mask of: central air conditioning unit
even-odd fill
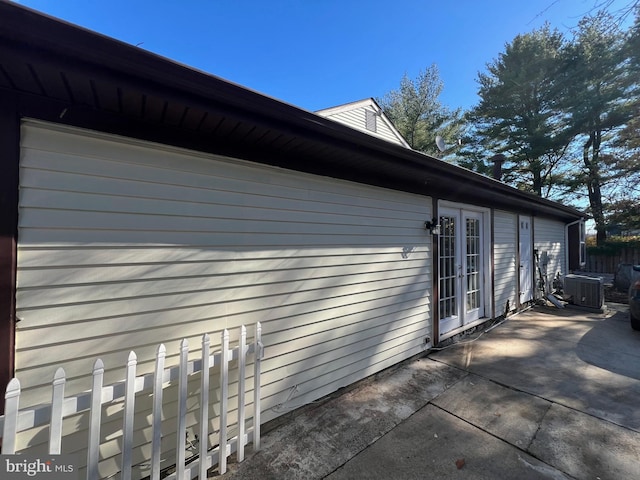
[[[564,283],[564,294],[568,299],[569,303],[578,306],[599,310],[603,308],[604,302],[604,283],[603,278],[597,277],[590,277],[570,274],[565,276]]]

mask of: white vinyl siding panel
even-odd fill
[[[563,222],[541,218],[534,218],[534,247],[538,252],[542,270],[548,284],[549,292],[552,283],[557,274],[562,276],[567,272],[564,272],[566,248],[565,247],[565,226]],[[544,264],[544,254],[546,251],[547,265]],[[536,279],[540,276],[536,269]]]
[[[366,115],[366,111],[374,112],[370,108],[362,107],[344,111],[328,115],[327,118],[337,121],[355,129],[362,131],[390,142],[405,146],[398,138],[385,119],[381,116],[376,116],[376,131],[371,131],[366,128],[367,122]]]
[[[508,311],[514,310],[517,306],[517,289],[518,275],[517,252],[518,241],[517,236],[518,225],[517,214],[496,210],[494,214],[494,289],[495,309],[497,317],[506,313],[508,304]]]
[[[77,350],[68,347],[72,342],[100,346],[101,352],[88,348],[87,358],[100,353],[124,352],[142,343],[137,334],[150,345],[166,340],[178,324],[184,327],[169,337],[175,340],[230,326],[280,320],[314,311],[309,323],[315,323],[327,308],[335,309],[364,301],[380,302],[386,293],[394,302],[421,291],[422,313],[427,313],[429,275],[428,238],[421,225],[430,214],[426,198],[266,168],[245,165],[105,139],[29,126],[24,129],[21,180],[18,289],[18,371],[27,374],[37,367],[43,348],[61,352],[52,356],[52,361],[78,360]],[[78,329],[78,321],[90,330]]]
[[[262,374],[264,422],[418,353],[425,349],[425,337],[431,336],[431,236],[424,231],[424,220],[431,217],[430,198],[258,165],[74,129],[30,122],[22,128],[17,289],[16,373],[25,387],[23,406],[48,400],[49,391],[43,387],[58,366],[63,366],[68,374],[67,395],[89,388],[86,376],[97,356],[105,360],[107,381],[119,380],[130,349],[138,353],[139,373],[152,370],[151,360],[159,343],[167,345],[168,363],[175,359],[182,337],[199,346],[201,334],[262,321],[265,352]]]

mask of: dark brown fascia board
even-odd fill
[[[192,95],[232,106],[236,109],[244,110],[256,115],[275,116],[275,114],[287,116],[305,113],[312,122],[324,118],[215,76],[123,42],[55,18],[5,0],[0,0],[0,38],[12,40],[43,53],[80,60],[84,63],[107,70],[135,77],[146,82],[157,83],[174,90],[188,92]]]
[[[367,157],[365,166],[346,165],[342,162],[328,160],[321,164],[314,162],[300,162],[297,156],[268,152],[261,148],[247,149],[242,145],[213,142],[189,131],[178,131],[167,125],[145,125],[143,121],[124,117],[116,113],[79,108],[70,108],[63,121],[57,118],[67,103],[23,93],[18,96],[21,114],[24,116],[117,134],[235,158],[243,159],[313,174],[327,176],[430,196],[435,195],[448,200],[516,211],[524,214],[550,216],[570,222],[583,216],[582,212],[566,207],[560,212],[561,205],[506,186],[494,180],[486,178],[460,168],[401,147],[394,149],[395,145],[383,141],[383,148],[391,148],[388,154],[380,155],[378,150]],[[477,180],[486,181],[485,185],[478,188],[463,178],[456,181],[453,176],[468,172]],[[436,161],[444,171],[430,167]],[[398,161],[398,155],[404,156],[405,160]]]
[[[0,391],[4,392],[7,384],[14,375],[15,334],[15,309],[18,215],[19,142],[19,120],[17,116],[14,96],[4,94],[0,90],[0,149],[2,161],[2,175],[0,175]],[[4,403],[0,401],[0,415],[4,410]]]
[[[182,102],[194,102],[199,105],[215,103],[215,108],[234,118],[263,125],[316,142],[330,143],[347,152],[354,149],[376,157],[388,157],[390,162],[405,161],[410,170],[426,168],[429,176],[451,182],[461,182],[481,198],[503,198],[505,205],[514,202],[523,208],[568,219],[579,218],[585,215],[572,208],[518,190],[479,174],[371,136],[315,114],[149,52],[83,28],[52,18],[30,9],[0,0],[0,17],[4,18],[0,26],[0,37],[30,46],[34,55],[38,52],[46,59],[52,54],[68,60],[70,65],[88,65],[97,72],[115,82],[124,83],[144,90],[155,89],[157,94]]]

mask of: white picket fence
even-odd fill
[[[240,327],[239,342],[235,348],[229,348],[229,330],[221,331],[221,351],[210,354],[210,336],[203,334],[200,359],[188,362],[189,348],[186,338],[181,342],[179,365],[165,368],[165,345],[158,345],[154,373],[136,376],[137,357],[134,351],[130,353],[126,366],[125,380],[108,386],[103,386],[104,363],[98,358],[94,364],[92,389],[84,393],[65,398],[65,371],[58,367],[53,379],[51,403],[19,411],[21,386],[17,378],[12,379],[6,388],[4,416],[0,416],[0,430],[2,434],[2,454],[16,454],[16,434],[39,426],[49,426],[49,454],[60,454],[63,440],[62,427],[64,418],[88,410],[90,414],[87,447],[87,480],[95,480],[101,477],[98,470],[102,405],[124,397],[123,431],[120,475],[123,480],[131,480],[135,397],[136,393],[153,389],[152,424],[152,452],[150,462],[151,480],[159,480],[161,471],[160,462],[162,433],[161,429],[163,396],[163,383],[178,381],[177,443],[176,448],[175,472],[164,478],[177,479],[207,478],[207,470],[217,464],[220,475],[226,473],[227,459],[235,451],[238,462],[243,461],[246,445],[253,443],[254,452],[260,449],[260,367],[263,350],[261,339],[261,324],[256,323],[253,343],[247,344],[246,327]],[[188,462],[185,456],[187,433],[187,383],[189,375],[199,372],[210,372],[217,365],[220,375],[220,422],[218,447],[209,448],[209,374],[200,375],[199,457]],[[229,440],[227,431],[229,364],[237,360],[238,382],[237,435]],[[245,400],[246,360],[252,354],[254,359],[253,419],[250,426],[246,427]],[[30,453],[23,450],[18,453]]]

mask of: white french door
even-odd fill
[[[523,216],[519,216],[519,256],[520,260],[519,277],[520,284],[519,299],[520,304],[524,304],[533,299],[532,245],[531,217]]]
[[[441,336],[475,321],[484,316],[484,261],[484,228],[483,213],[462,209],[440,208],[439,265],[439,323]]]

